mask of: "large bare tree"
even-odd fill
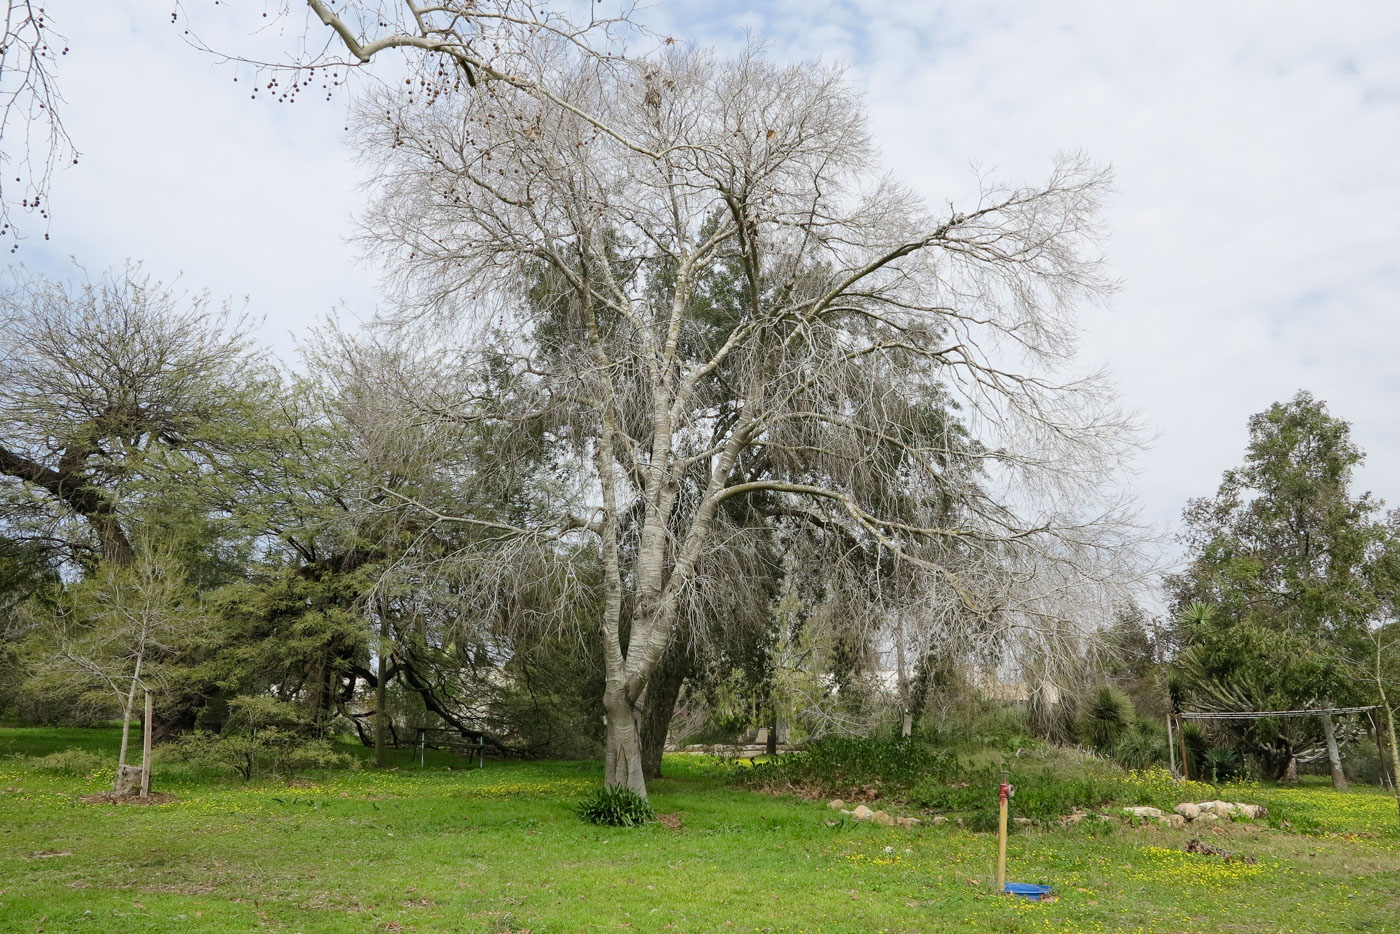
[[[1081,156],[1060,159],[1045,183],[1024,188],[987,183],[976,203],[934,211],[908,188],[880,175],[861,100],[838,69],[808,63],[777,67],[751,47],[732,59],[677,48],[621,69],[607,56],[581,54],[570,37],[540,33],[527,48],[533,81],[485,80],[465,95],[423,93],[416,84],[370,98],[361,119],[365,161],[378,176],[364,221],[365,245],[384,260],[401,321],[419,320],[464,339],[444,342],[437,366],[460,373],[459,387],[418,406],[419,417],[533,427],[543,432],[559,477],[551,498],[514,521],[473,515],[467,504],[441,520],[478,524],[504,578],[525,554],[595,553],[603,568],[600,630],[606,668],[607,783],[644,791],[638,724],[648,683],[668,643],[729,587],[753,536],[725,510],[750,502],[901,554],[978,614],[1007,613],[1034,630],[1044,607],[921,555],[924,543],[955,543],[1056,593],[1080,576],[1102,581],[1130,527],[1123,503],[1104,493],[1131,446],[1131,427],[1101,379],[1073,374],[1075,304],[1100,298],[1113,288],[1100,261],[1097,213],[1108,176]]]

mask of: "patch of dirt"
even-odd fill
[[[681,812],[673,813],[660,813],[656,815],[656,819],[664,826],[673,831],[682,829],[683,824]]]
[[[1194,854],[1217,857],[1227,862],[1238,862],[1244,864],[1253,864],[1257,862],[1254,857],[1237,855],[1223,849],[1204,842],[1198,838],[1192,838],[1184,848],[1185,852]]]
[[[178,800],[174,794],[153,792],[145,797],[135,795],[119,796],[111,792],[106,792],[99,794],[82,796],[78,799],[84,803],[97,804],[160,805],[171,803]]]
[[[42,850],[33,853],[24,858],[35,859],[42,859],[67,856],[73,855],[71,851]]]

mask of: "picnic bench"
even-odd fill
[[[485,736],[483,732],[436,728],[417,728],[417,744],[420,754],[420,767],[425,766],[426,748],[443,749],[466,754],[470,763],[472,759],[476,759],[478,768],[484,768]]]

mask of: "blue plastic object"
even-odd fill
[[[1013,894],[1031,900],[1037,901],[1053,892],[1051,886],[1009,882],[1007,882],[1004,891],[1008,894]]]

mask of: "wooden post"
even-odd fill
[[[145,689],[145,704],[143,726],[143,749],[142,772],[140,790],[140,798],[149,796],[151,773],[151,761],[152,743],[153,695],[150,689]]]
[[[1005,771],[999,790],[999,827],[997,879],[998,893],[1004,893],[1006,889],[1006,861],[1008,830],[1008,808],[1010,788]]]
[[[1173,735],[1172,717],[1169,714],[1166,719],[1170,767],[1171,774],[1175,777],[1179,777],[1177,767],[1176,760],[1175,739]]]
[[[1178,740],[1180,745],[1182,777],[1186,780],[1191,780],[1188,751],[1185,739],[1183,718],[1178,713],[1176,717],[1178,736]]]

